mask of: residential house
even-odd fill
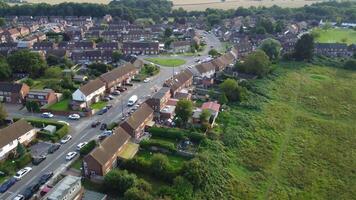
[[[91,104],[99,101],[102,96],[103,98],[105,91],[105,83],[98,78],[97,79],[90,81],[87,83],[83,85],[72,94],[73,103],[74,109],[78,107],[79,108],[86,108],[90,106]]]
[[[243,40],[239,41],[235,46],[235,49],[237,49],[237,52],[238,58],[242,58],[247,56],[248,55],[253,51],[253,47],[252,43],[248,40]]]
[[[6,36],[8,42],[14,41],[18,41],[16,40],[21,37],[21,33],[17,30],[19,29],[13,28],[11,29],[9,29],[4,32],[4,33]]]
[[[20,104],[24,103],[26,95],[27,95],[30,90],[30,87],[27,85],[23,83],[16,83],[0,82],[0,102],[3,102],[16,104]]]
[[[118,31],[112,30],[105,30],[107,31],[103,31],[101,34],[101,37],[105,39],[105,40],[112,41],[118,41],[120,39],[121,35]]]
[[[170,46],[171,50],[171,52],[176,53],[182,53],[189,52],[191,48],[191,41],[186,40],[184,41],[176,41],[172,42]]]
[[[83,51],[77,50],[72,52],[71,57],[74,62],[81,63],[99,62],[101,62],[105,61],[102,56],[102,51],[100,50],[89,50]],[[110,55],[112,56],[112,52]]]
[[[39,42],[46,40],[47,38],[46,34],[45,34],[42,32],[37,32],[39,33],[35,33],[34,35],[37,39]]]
[[[195,67],[198,73],[198,76],[204,78],[202,77],[211,78],[214,76],[216,69],[212,62],[207,62],[199,64],[196,66]]]
[[[18,28],[18,30],[21,36],[24,37],[30,34],[30,29],[28,27],[22,26]]]
[[[112,70],[103,74],[99,77],[101,81],[105,83],[106,89],[109,93],[114,91],[116,88],[116,86],[121,86],[122,84],[127,83],[138,73],[138,69],[133,65],[131,63],[127,63]]]
[[[82,195],[83,195],[84,189],[81,184],[81,177],[74,176],[70,175],[67,175],[54,186],[42,199],[47,200],[77,200],[81,199]]]
[[[168,87],[162,87],[162,88],[146,101],[146,103],[155,111],[153,112],[159,113],[166,105],[168,101],[171,96],[170,92],[170,88]]]
[[[48,50],[52,50],[56,47],[55,44],[56,43],[50,42],[35,42],[33,45],[33,49],[38,50],[42,50],[46,51]]]
[[[86,50],[91,50],[96,48],[96,44],[94,42],[90,41],[79,41],[74,43],[74,47],[75,49]]]
[[[317,54],[326,56],[331,57],[347,57],[352,56],[353,53],[348,50],[348,48],[347,44],[341,43],[316,43],[315,46],[315,53]]]
[[[4,43],[0,43],[0,51],[5,51],[9,52],[12,51],[17,50],[17,42],[8,42]]]
[[[92,150],[89,154],[84,157],[83,162],[83,171],[85,176],[90,178],[94,178],[97,176],[104,176],[111,170],[116,167],[118,162],[118,158],[120,157],[120,153],[124,150],[125,146],[129,141],[131,137],[123,128],[119,127],[113,131],[113,134],[100,143],[99,146]]]
[[[10,125],[8,127],[1,129],[0,130],[0,160],[1,160],[5,159],[7,155],[11,152],[16,151],[16,147],[17,147],[19,143],[25,145],[29,144],[35,137],[36,133],[36,131],[26,120],[22,119],[21,119]]]
[[[143,135],[145,128],[148,124],[152,122],[154,115],[154,111],[148,104],[144,103],[129,117],[129,118],[120,125],[125,131],[133,137],[133,138],[138,139]]]
[[[193,82],[193,76],[192,72],[188,70],[185,70],[173,76],[172,78],[165,81],[164,86],[170,88],[171,96],[175,98],[175,94],[181,90],[181,89],[186,88],[191,86]]]
[[[30,90],[26,97],[26,101],[35,102],[36,102],[41,106],[47,105],[48,104],[50,105],[55,103],[59,100],[56,93],[51,89],[45,89],[41,90]]]
[[[51,55],[55,56],[59,58],[64,58],[68,57],[69,53],[67,50],[63,49],[48,49],[50,50],[46,50],[46,56],[49,57],[47,56]]]
[[[123,50],[124,54],[146,55],[157,55],[159,52],[159,43],[157,42],[136,41],[128,41],[123,43]]]
[[[209,111],[211,115],[209,118],[209,123],[212,125],[214,125],[216,119],[219,113],[220,109],[220,105],[219,103],[210,101],[211,102],[204,102],[201,107],[202,110],[209,110]]]
[[[98,43],[96,46],[98,49],[103,50],[112,50],[110,51],[118,50],[119,48],[119,43],[117,42],[100,42],[102,43]]]
[[[153,37],[151,33],[148,31],[143,30],[145,29],[141,29],[139,30],[123,31],[121,37],[122,37],[122,41],[129,41],[144,40],[148,40],[152,38]]]

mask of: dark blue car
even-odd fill
[[[12,178],[9,179],[3,183],[0,187],[0,193],[3,193],[7,191],[10,187],[16,183],[16,179],[12,177]]]

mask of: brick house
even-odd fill
[[[202,63],[196,66],[195,67],[198,73],[197,75],[200,77],[205,77],[210,78],[214,76],[216,70],[215,67],[212,62],[205,62],[207,63]]]
[[[26,101],[29,101],[38,102],[39,105],[42,106],[49,104],[51,104],[50,105],[55,103],[58,102],[58,98],[55,92],[51,89],[45,89],[41,90],[30,90],[26,97]]]
[[[352,56],[352,52],[349,51],[348,48],[347,44],[339,43],[316,43],[315,46],[315,53],[317,54],[326,56],[331,57],[347,57]]]
[[[130,63],[127,63],[112,70],[103,74],[99,77],[101,81],[103,81],[105,84],[107,92],[113,92],[116,88],[114,87],[119,86],[120,86],[124,83],[130,81],[137,73],[138,75],[138,70],[135,66]]]
[[[191,86],[193,82],[193,74],[192,72],[188,70],[184,70],[178,74],[174,75],[172,78],[165,81],[164,86],[170,88],[171,96],[175,98],[175,94],[181,90],[181,89],[186,88]]]
[[[154,111],[148,104],[144,103],[129,117],[129,118],[120,125],[125,131],[133,137],[133,138],[138,139],[143,135],[146,125],[152,121],[154,116]]]
[[[120,156],[120,152],[125,148],[125,144],[127,144],[131,137],[123,128],[119,127],[113,131],[113,135],[110,136],[100,143],[99,146],[92,150],[89,154],[84,157],[83,162],[84,176],[92,178],[96,176],[104,176],[111,170],[117,166],[117,161]]]
[[[123,50],[124,54],[146,55],[157,55],[159,52],[159,44],[158,42],[154,42],[136,41],[128,41],[123,43]]]
[[[172,42],[170,46],[171,50],[171,52],[176,53],[182,53],[189,52],[191,48],[191,41],[185,40],[187,41],[176,41]]]
[[[98,49],[103,50],[118,50],[119,48],[119,43],[117,42],[100,42],[102,43],[98,43],[96,46]]]
[[[25,102],[25,98],[29,91],[30,91],[30,87],[27,85],[23,83],[22,84],[16,83],[14,83],[0,82],[0,102],[3,102],[16,104],[20,104]]]
[[[36,50],[42,50],[46,51],[49,50],[53,50],[55,47],[55,43],[51,42],[35,42],[33,45],[33,49]]]
[[[72,100],[73,98],[72,106],[73,104],[73,109],[80,108],[86,108],[90,106],[91,104],[99,101],[102,96],[103,98],[105,91],[105,83],[98,78],[97,79],[90,81],[87,83],[83,85],[72,94]]]
[[[168,87],[162,87],[161,89],[145,102],[155,111],[153,112],[160,112],[166,105],[171,95],[170,92],[170,88]]]

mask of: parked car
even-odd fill
[[[108,110],[112,108],[113,106],[109,104],[109,105],[106,106],[106,107]]]
[[[40,194],[42,196],[44,196],[54,187],[50,185],[47,185],[45,186],[41,189]]]
[[[77,154],[77,152],[69,152],[66,156],[66,160],[69,161],[73,159]]]
[[[56,143],[52,145],[51,145],[48,150],[48,153],[51,154],[58,150],[60,148],[60,144]]]
[[[128,89],[125,87],[117,87],[117,91],[118,89],[120,92],[124,92]]]
[[[41,117],[46,118],[52,118],[55,116],[51,113],[49,112],[45,112],[41,114]]]
[[[22,194],[18,194],[12,199],[15,200],[25,200],[25,198]]]
[[[78,114],[72,114],[68,116],[69,119],[74,120],[79,120],[80,119],[80,115]]]
[[[70,126],[70,124],[68,122],[60,120],[61,121],[56,121],[63,124],[64,124],[68,126]]]
[[[29,187],[27,187],[31,190],[33,194],[37,192],[39,189],[41,185],[38,183],[36,183],[34,184]]]
[[[100,129],[101,130],[106,130],[107,128],[107,124],[106,123],[102,123]]]
[[[65,137],[61,139],[61,144],[65,144],[66,143],[73,138],[72,137],[71,135],[66,135]]]
[[[35,192],[33,192],[31,187],[29,187],[25,189],[20,195],[22,195],[24,200],[28,200],[31,199],[34,193]]]
[[[83,143],[79,143],[76,147],[76,150],[79,151],[80,151],[80,149],[84,147],[87,143],[88,142],[81,142]]]
[[[38,182],[39,182],[39,184],[43,185],[44,184],[53,176],[53,172],[48,172],[50,173],[46,173],[41,176]]]
[[[0,193],[3,193],[7,191],[10,187],[16,183],[16,179],[12,177],[13,178],[11,178],[7,180],[3,183],[0,185]]]
[[[95,128],[101,124],[101,122],[99,121],[94,121],[93,123],[92,121],[91,127],[94,128]]]
[[[122,93],[118,90],[116,90],[111,93],[114,95],[120,95]]]
[[[98,138],[99,140],[103,140],[107,137],[109,136],[106,135],[99,135]]]
[[[145,78],[143,82],[146,83],[148,83],[150,80],[150,78]]]
[[[108,110],[106,107],[102,108],[98,113],[98,115],[102,115],[106,113]]]
[[[46,156],[44,155],[40,155],[42,156],[32,157],[32,164],[34,165],[38,165],[46,159]]]
[[[32,169],[31,167],[26,167],[22,169],[17,172],[14,177],[16,180],[21,180],[25,175],[29,173]]]

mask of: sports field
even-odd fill
[[[299,7],[322,1],[320,0],[226,0],[224,3],[220,0],[172,0],[175,8],[182,7],[187,10],[205,10],[206,8],[210,8],[229,9],[236,8],[240,6],[246,7],[255,6],[264,6],[269,7],[275,5],[283,7]],[[26,0],[31,3],[36,3],[45,2],[51,4],[55,4],[65,2],[72,2],[85,3],[83,2],[92,3],[101,3],[106,4],[110,2],[110,0]]]
[[[326,43],[340,43],[355,44],[356,42],[356,31],[351,29],[340,28],[336,28],[334,29],[329,29],[325,30],[321,29],[315,29],[313,30],[313,34],[317,42]]]

